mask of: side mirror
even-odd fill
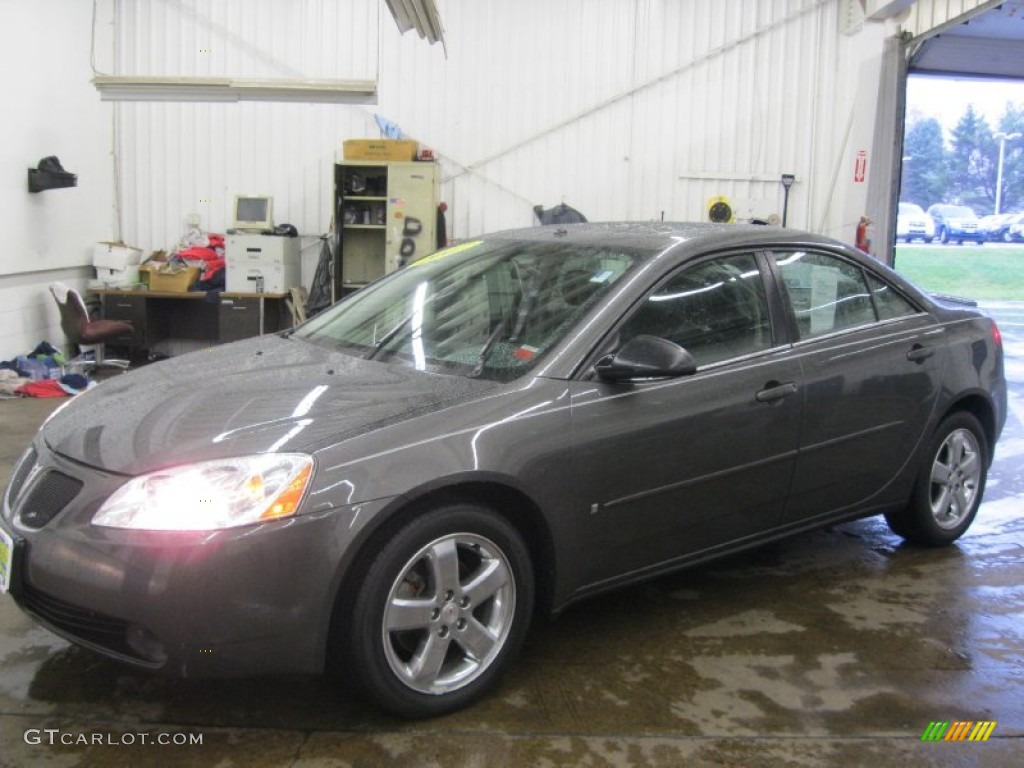
[[[620,381],[664,377],[677,377],[691,375],[697,371],[697,365],[690,353],[678,345],[666,339],[649,335],[639,335],[628,341],[616,354],[606,356],[597,362],[595,369],[600,378],[607,381]]]

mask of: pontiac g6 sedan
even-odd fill
[[[338,671],[342,687],[357,687],[388,712],[415,718],[451,711],[479,698],[511,664],[536,610],[551,614],[596,593],[828,524],[881,514],[904,539],[924,545],[948,545],[966,532],[978,510],[1007,407],[1000,336],[993,322],[965,303],[929,297],[881,264],[841,243],[788,229],[736,225],[592,224],[510,231],[459,244],[398,270],[290,331],[187,355],[113,378],[77,397],[47,420],[17,465],[2,504],[3,587],[26,613],[61,636],[132,665],[187,676]]]

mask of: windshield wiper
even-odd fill
[[[526,295],[520,298],[516,311],[507,314],[490,335],[478,353],[475,366],[469,377],[474,378],[479,377],[482,373],[487,360],[495,345],[514,316],[515,322],[509,340],[514,342],[518,340],[525,329],[527,321],[537,305],[540,292],[545,280],[551,275],[552,267],[537,271],[532,278]]]
[[[371,360],[407,326],[412,321],[416,313],[415,311],[408,315],[382,337],[364,357],[364,359]]]
[[[482,375],[486,362],[489,356],[497,342],[503,335],[512,314],[505,316],[488,337],[477,356],[474,368],[468,375],[469,378],[476,378]]]

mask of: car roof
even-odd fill
[[[549,241],[556,240],[583,245],[628,247],[655,252],[659,252],[673,245],[686,244],[696,249],[709,249],[780,244],[809,244],[846,247],[836,240],[800,230],[768,225],[740,224],[718,224],[702,222],[594,222],[575,224],[557,224],[507,230],[486,235],[481,239],[495,241]]]

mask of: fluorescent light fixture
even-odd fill
[[[92,80],[103,101],[162,101],[207,102],[269,101],[312,103],[377,104],[377,83],[371,80],[296,79],[271,79],[267,80],[205,77],[166,77],[97,75]]]

